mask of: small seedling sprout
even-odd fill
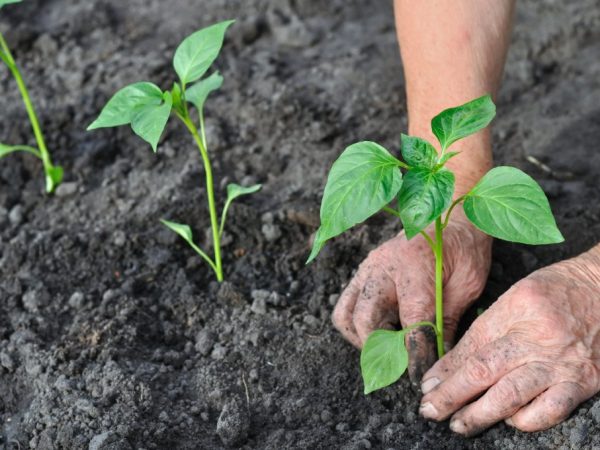
[[[0,158],[16,152],[23,152],[31,154],[41,159],[45,172],[46,192],[51,193],[62,182],[63,176],[63,171],[62,167],[53,165],[50,154],[47,148],[41,128],[26,85],[13,56],[2,33],[0,33],[0,59],[6,65],[13,76],[16,82],[25,106],[37,144],[37,148],[29,145],[11,145],[0,143]],[[22,0],[0,0],[0,9],[7,4],[18,3]]]
[[[223,281],[223,272],[221,250],[221,241],[228,209],[232,201],[240,196],[257,192],[262,185],[245,187],[230,183],[227,187],[227,197],[220,218],[217,214],[214,192],[213,176],[206,138],[204,119],[204,104],[210,93],[222,86],[223,78],[217,71],[202,79],[218,56],[223,44],[225,33],[233,21],[229,20],[218,23],[195,32],[183,40],[176,50],[173,61],[174,68],[179,80],[173,84],[172,90],[163,91],[151,82],[140,82],[132,84],[118,91],[108,102],[97,119],[89,126],[88,130],[125,125],[130,125],[134,133],[150,144],[155,153],[158,143],[171,113],[181,120],[192,136],[199,150],[205,171],[206,189],[210,219],[214,253],[213,258],[193,242],[192,229],[187,225],[162,219],[163,224],[183,238],[208,264],[214,272],[218,281]],[[188,104],[194,105],[198,114],[198,125],[192,118]]]
[[[361,142],[350,145],[333,164],[324,191],[320,213],[321,222],[307,263],[314,259],[327,241],[382,210],[401,219],[407,240],[421,234],[429,245],[435,257],[435,323],[427,321],[415,323],[401,330],[376,330],[369,335],[363,347],[360,360],[365,394],[386,387],[399,379],[408,366],[408,353],[405,347],[405,334],[411,330],[423,326],[431,327],[436,334],[437,350],[440,358],[444,355],[443,286],[443,232],[455,207],[462,204],[466,216],[479,230],[499,239],[533,245],[558,243],[564,240],[556,225],[547,198],[538,184],[529,176],[517,168],[504,166],[491,169],[469,192],[453,201],[455,176],[444,164],[459,153],[446,151],[455,142],[487,127],[495,116],[496,108],[490,96],[486,95],[460,106],[445,110],[431,120],[431,128],[440,145],[440,152],[430,143],[423,139],[401,134],[401,152],[404,162],[397,159],[384,148],[373,142]],[[433,237],[425,229],[433,223]],[[397,209],[388,205],[397,199]]]

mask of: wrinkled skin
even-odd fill
[[[432,251],[423,236],[419,235],[408,241],[402,231],[398,236],[386,242],[370,253],[338,300],[332,318],[335,327],[356,347],[361,348],[370,333],[376,329],[393,328],[400,322],[403,327],[425,320],[435,322],[435,260]],[[489,270],[491,258],[491,239],[473,227],[460,211],[456,211],[444,233],[444,292],[445,342],[448,347],[452,344],[457,325],[461,316],[483,290]],[[431,327],[419,327],[406,336],[409,355],[409,374],[413,383],[419,383],[423,374],[437,359],[435,335]]]
[[[425,374],[421,390],[425,393],[419,412],[428,419],[443,420],[451,417],[450,426],[453,431],[468,436],[474,435],[500,420],[523,431],[536,431],[552,427],[566,418],[576,406],[600,391],[600,247],[578,257],[539,270],[517,283],[495,302],[493,306],[478,318],[457,345]]]

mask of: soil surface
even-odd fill
[[[38,161],[22,154],[0,160],[0,449],[217,449],[227,447],[267,449],[462,449],[598,448],[600,444],[600,398],[588,400],[563,424],[542,433],[523,434],[501,424],[468,441],[450,432],[447,423],[428,423],[417,415],[418,399],[407,379],[367,397],[362,394],[357,352],[333,330],[329,317],[337,296],[367,252],[399,230],[397,224],[380,215],[330,244],[315,263],[305,268],[310,238],[318,223],[318,204],[330,164],[352,141],[371,139],[397,150],[400,132],[406,130],[404,87],[390,2],[354,1],[208,0],[30,0],[1,9],[0,24],[24,72],[56,162],[64,166],[67,180],[53,197],[43,195],[43,172]],[[494,130],[496,163],[518,166],[537,178],[548,194],[567,243],[536,248],[497,242],[488,288],[463,325],[517,280],[539,267],[585,250],[600,239],[600,48],[600,1],[570,2],[523,0],[518,3],[515,29]],[[158,221],[162,217],[191,224],[198,241],[208,249],[208,219],[200,158],[183,126],[172,121],[156,154],[128,129],[84,131],[111,95],[125,84],[146,79],[169,88],[175,77],[170,60],[180,39],[201,27],[226,18],[237,18],[216,66],[225,77],[224,88],[207,102],[207,126],[220,202],[227,182],[264,183],[264,190],[232,206],[224,247],[227,282],[219,285],[199,257]],[[33,143],[27,117],[12,79],[1,69],[0,141],[11,143]],[[531,155],[550,167],[550,172],[528,161]]]

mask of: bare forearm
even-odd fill
[[[410,134],[422,137],[434,143],[435,139],[430,130],[430,119],[445,108],[459,105],[487,93],[495,96],[500,84],[509,41],[514,0],[418,0],[395,0],[395,10],[397,30],[403,62],[406,82]],[[454,145],[453,150],[462,152],[461,156],[449,161],[448,165],[457,175],[456,196],[466,193],[492,165],[491,138],[489,128]]]

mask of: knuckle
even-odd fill
[[[539,304],[545,305],[547,303],[545,299],[544,290],[536,279],[526,278],[517,283],[512,289],[511,301],[522,305],[525,299],[529,306],[535,307]]]
[[[586,386],[590,386],[593,390],[600,382],[600,376],[598,367],[591,361],[587,360],[573,366],[577,369],[577,378],[583,382]],[[580,386],[581,390],[584,391],[584,386]]]
[[[517,409],[523,404],[523,395],[518,386],[511,380],[503,380],[496,385],[490,400],[494,408],[499,411],[504,415]]]
[[[475,356],[470,358],[466,360],[465,365],[465,377],[467,382],[471,384],[481,384],[483,381],[488,380],[492,377],[492,373],[491,369],[489,365],[483,358]]]

